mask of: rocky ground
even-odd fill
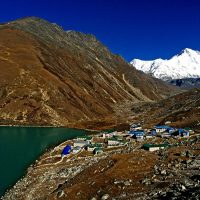
[[[181,93],[163,100],[156,103],[142,103],[135,105],[132,106],[132,116],[133,120],[138,121],[143,121],[143,124],[148,127],[151,127],[156,124],[163,124],[168,121],[168,122],[172,122],[169,124],[174,127],[191,127],[191,128],[199,130],[200,126],[200,89],[194,89],[189,91]]]
[[[167,149],[155,152],[149,152],[141,149],[142,143],[132,141],[127,146],[109,150],[99,155],[95,156],[82,152],[77,155],[66,158],[62,160],[57,156],[61,148],[58,147],[42,156],[36,164],[28,169],[27,175],[14,186],[2,199],[5,200],[16,200],[49,199],[53,200],[58,199],[78,199],[82,200],[115,199],[200,199],[200,136],[194,136],[189,139],[182,140],[174,139],[169,139],[153,138],[146,142],[168,142],[174,145]]]

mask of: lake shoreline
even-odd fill
[[[11,127],[26,128],[63,128],[70,129],[79,130],[88,131],[93,133],[94,132],[99,132],[99,130],[91,129],[78,128],[74,128],[65,126],[40,126],[32,125],[34,126],[30,125],[25,126],[27,125],[0,125],[0,127]]]
[[[0,176],[3,182],[0,186],[0,196],[4,195],[9,189],[13,187],[13,185],[26,175],[28,168],[35,164],[36,161],[45,153],[56,147],[58,145],[65,141],[69,140],[78,136],[87,134],[85,130],[78,129],[74,129],[63,127],[48,127],[18,126],[9,126],[0,126],[0,152],[2,156],[2,161],[3,165],[0,165]],[[12,166],[15,166],[14,170]]]
[[[73,127],[75,128],[71,127],[63,126],[46,126],[32,125],[8,125],[10,124],[6,125],[6,124],[4,125],[0,124],[0,127],[12,127],[27,128],[64,128],[69,129],[80,130],[92,132],[99,132],[99,130],[91,129],[77,128]]]

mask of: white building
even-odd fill
[[[155,151],[166,148],[168,145],[169,144],[156,144],[158,145],[150,144],[144,144],[143,147],[145,149],[152,152],[153,151]]]
[[[75,140],[80,141],[87,141],[91,142],[93,139],[93,137],[89,136],[85,135],[87,136],[77,136]]]
[[[147,139],[152,138],[154,136],[149,134],[144,137]]]
[[[161,135],[162,138],[167,138],[172,136],[171,133],[165,132],[164,131]]]
[[[87,151],[92,152],[94,151],[96,147],[92,145],[88,145],[90,146],[87,146]]]
[[[117,140],[113,139],[109,139],[108,142],[108,146],[116,146],[120,144],[121,143]]]
[[[77,146],[72,149],[72,153],[75,154],[79,152],[80,152],[81,148],[80,146]]]
[[[90,144],[89,141],[75,141],[73,146],[75,147],[79,147],[83,148]]]
[[[162,133],[167,130],[164,128],[156,128],[156,132],[158,133]]]
[[[113,137],[113,134],[111,133],[103,133],[102,136],[104,138],[109,138]]]

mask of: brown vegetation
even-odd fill
[[[5,24],[0,26],[0,87],[0,124],[13,124],[73,126],[83,121],[104,120],[105,117],[115,116],[115,112],[113,108],[122,103],[129,102],[151,101],[158,100],[171,94],[175,90],[162,82],[136,70],[124,61],[121,57],[114,55],[93,36],[72,31],[66,32],[59,27],[44,20],[33,17],[19,20]]]

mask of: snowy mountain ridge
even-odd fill
[[[170,59],[168,60],[164,60],[160,58],[155,60],[148,61],[138,60],[140,59],[135,59],[130,62],[135,68],[142,71],[155,77],[166,81],[169,80],[175,79],[192,78],[199,78],[200,76],[200,51],[193,50],[188,48],[185,48],[185,49],[181,51],[182,52],[174,56]]]

